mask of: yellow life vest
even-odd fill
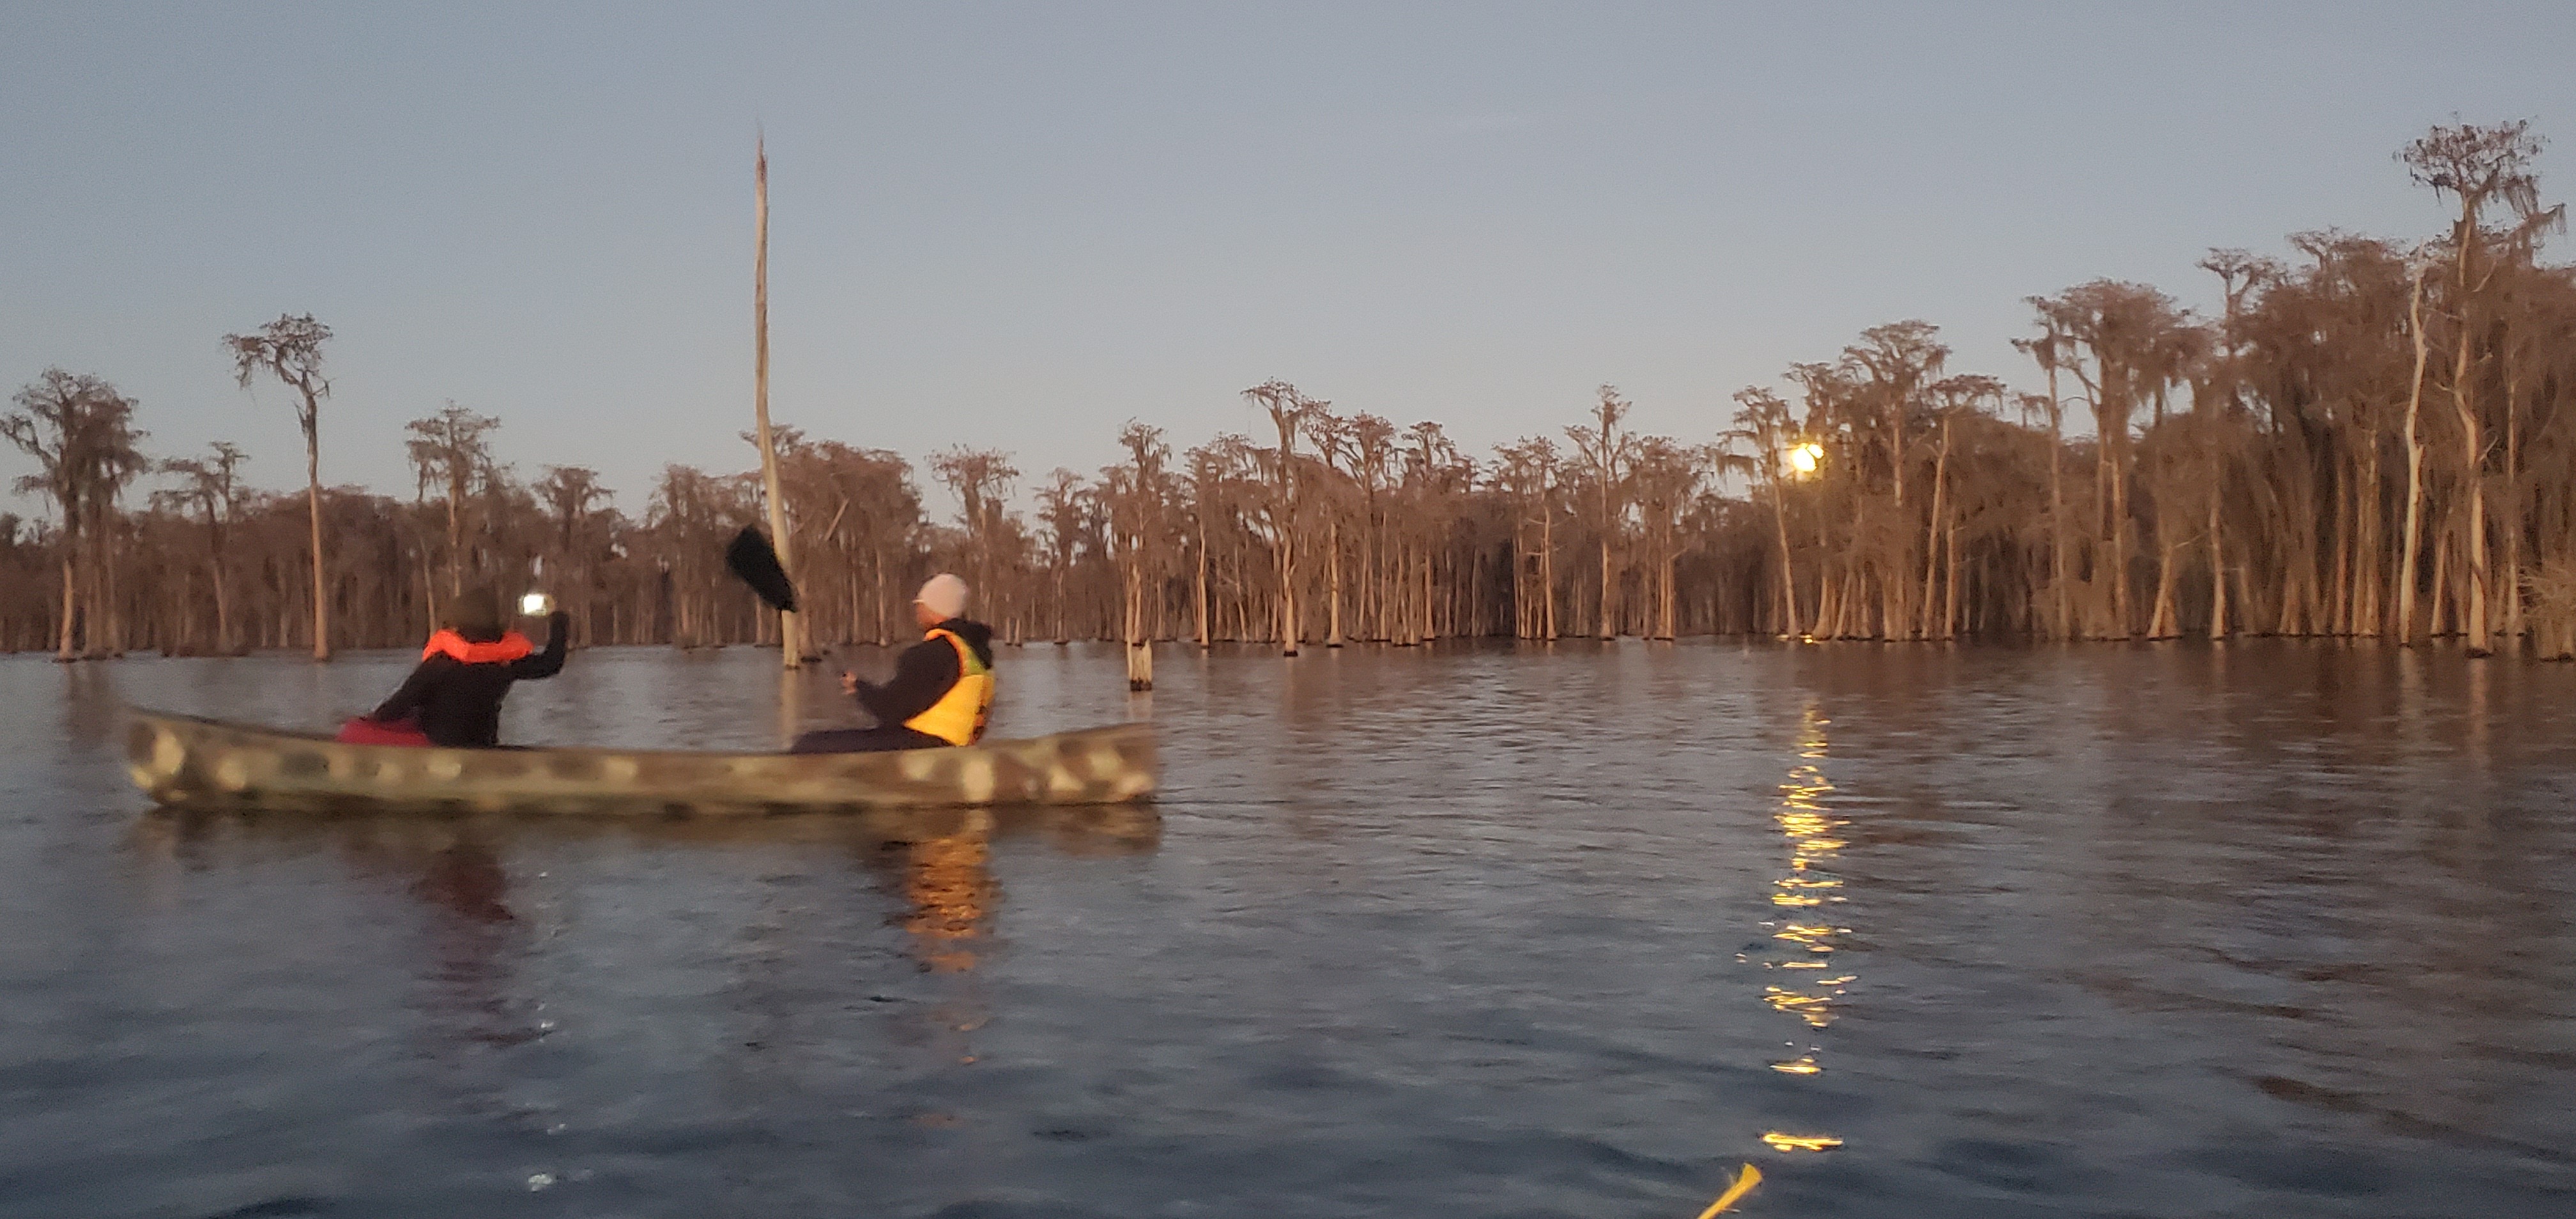
[[[985,732],[995,691],[995,680],[988,666],[979,660],[971,646],[954,632],[935,628],[924,635],[925,640],[945,638],[957,653],[961,671],[958,680],[932,707],[904,722],[906,727],[959,746],[975,743]]]

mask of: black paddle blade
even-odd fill
[[[751,587],[766,604],[783,611],[794,612],[797,606],[794,588],[769,541],[755,527],[745,526],[728,545],[724,556],[729,570]]]

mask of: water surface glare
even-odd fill
[[[405,656],[0,664],[0,1216],[1695,1216],[1750,1162],[1765,1176],[1737,1213],[1788,1216],[2576,1216],[2576,668],[2291,642],[2020,649],[1630,643],[1158,657],[1159,690],[1130,698],[1113,648],[1004,648],[1002,736],[1148,716],[1159,725],[1166,794],[1156,813],[936,814],[746,820],[182,817],[147,812],[122,772],[121,703],[321,727],[391,690]],[[773,652],[599,649],[513,696],[504,731],[514,741],[756,749],[840,715],[827,673],[781,679]]]

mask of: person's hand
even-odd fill
[[[844,670],[840,675],[840,684],[845,695],[855,696],[858,690],[858,680],[854,673]]]

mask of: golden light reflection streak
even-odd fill
[[[925,838],[908,847],[903,879],[908,908],[902,923],[912,937],[920,960],[933,973],[964,973],[977,966],[976,946],[985,936],[995,887],[989,869],[989,817],[978,810],[960,833]]]
[[[979,966],[977,948],[988,934],[998,887],[989,869],[992,823],[989,811],[970,809],[956,832],[922,837],[905,848],[902,879],[907,908],[902,923],[912,939],[917,960],[930,973],[969,975]],[[960,1036],[950,1049],[959,1065],[973,1065],[979,1058],[968,1039],[988,1021],[987,1012],[971,986],[930,1013],[940,1029]],[[954,1126],[962,1120],[954,1113],[935,1109],[914,1116],[916,1124],[938,1127]]]
[[[1766,922],[1788,959],[1767,958],[1761,963],[1780,980],[1765,984],[1763,1000],[1775,1010],[1799,1019],[1808,1033],[1805,1050],[1796,1057],[1770,1064],[1773,1070],[1795,1076],[1812,1076],[1824,1071],[1814,1035],[1835,1020],[1835,1005],[1855,976],[1832,970],[1831,957],[1850,928],[1838,925],[1832,914],[1845,900],[1837,891],[1844,882],[1821,865],[1832,863],[1847,844],[1837,834],[1849,822],[1830,814],[1822,801],[1834,789],[1818,764],[1827,756],[1826,721],[1812,705],[1803,712],[1798,741],[1798,761],[1780,787],[1781,799],[1773,817],[1789,846],[1789,871],[1776,882],[1770,901],[1781,917]],[[1772,1131],[1762,1136],[1764,1142],[1778,1152],[1818,1152],[1841,1146],[1843,1140],[1830,1134]]]

